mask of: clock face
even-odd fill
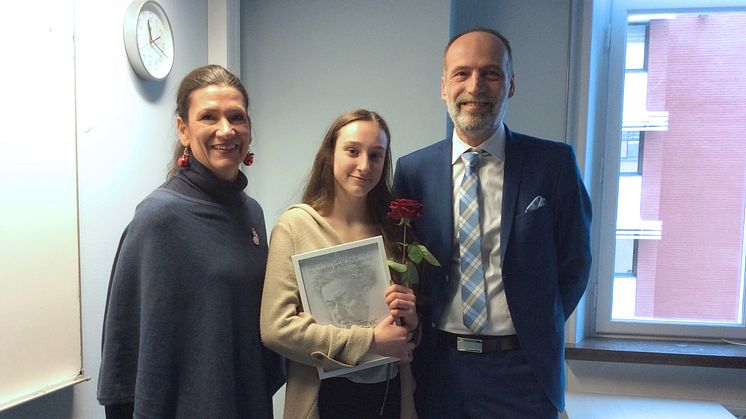
[[[170,23],[163,9],[153,0],[135,0],[129,8],[125,17],[124,33],[126,50],[130,63],[137,74],[142,78],[158,80],[165,78],[170,72],[174,61],[174,43]]]
[[[155,13],[148,9],[144,9],[138,17],[137,26],[137,43],[140,56],[144,65],[148,72],[156,78],[160,79],[166,76],[170,71],[171,65],[174,55],[174,47],[170,29],[166,23]]]

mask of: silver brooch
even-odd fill
[[[260,239],[258,234],[255,228],[253,226],[252,229],[252,234],[253,244],[254,242],[255,246],[259,246],[260,244]]]

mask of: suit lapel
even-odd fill
[[[434,189],[433,194],[435,197],[437,216],[437,226],[444,226],[445,237],[451,237],[454,226],[452,203],[452,192],[453,188],[451,156],[451,151],[452,141],[450,137],[442,141],[436,156],[435,166],[433,171],[435,175],[432,184]],[[452,248],[452,242],[450,241],[439,246],[442,250],[437,256],[442,265],[447,268],[450,264]]]
[[[505,156],[502,207],[500,234],[500,246],[501,264],[503,264],[512,226],[512,222],[515,215],[515,210],[522,172],[525,151],[518,140],[514,138],[512,132],[506,126]]]

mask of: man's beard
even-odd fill
[[[485,95],[473,96],[465,93],[458,97],[455,101],[447,103],[448,112],[455,126],[463,133],[475,137],[491,135],[497,129],[499,122],[499,109],[494,106],[498,99],[493,95]],[[479,101],[492,103],[487,111],[483,112],[469,112],[460,109],[459,103],[468,102],[471,101]]]

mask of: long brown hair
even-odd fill
[[[211,64],[197,68],[192,71],[184,77],[179,86],[176,102],[176,114],[184,123],[188,123],[188,113],[191,102],[191,94],[196,90],[210,86],[217,85],[227,85],[235,88],[242,94],[244,107],[248,110],[249,104],[249,96],[244,86],[238,77],[220,65]],[[167,178],[171,178],[178,171],[179,167],[177,162],[179,158],[183,154],[184,148],[177,136],[177,140],[174,147],[173,156],[169,164],[167,174]]]
[[[384,133],[388,141],[384,158],[384,163],[380,180],[366,196],[366,210],[374,222],[379,225],[387,243],[392,243],[397,236],[394,226],[387,217],[388,205],[393,198],[393,194],[391,190],[392,167],[391,158],[391,137],[388,125],[378,113],[362,109],[353,109],[338,116],[329,127],[314,160],[304,192],[302,201],[317,210],[328,208],[332,205],[335,198],[335,183],[333,169],[334,150],[341,128],[355,121],[367,121],[376,122]]]

